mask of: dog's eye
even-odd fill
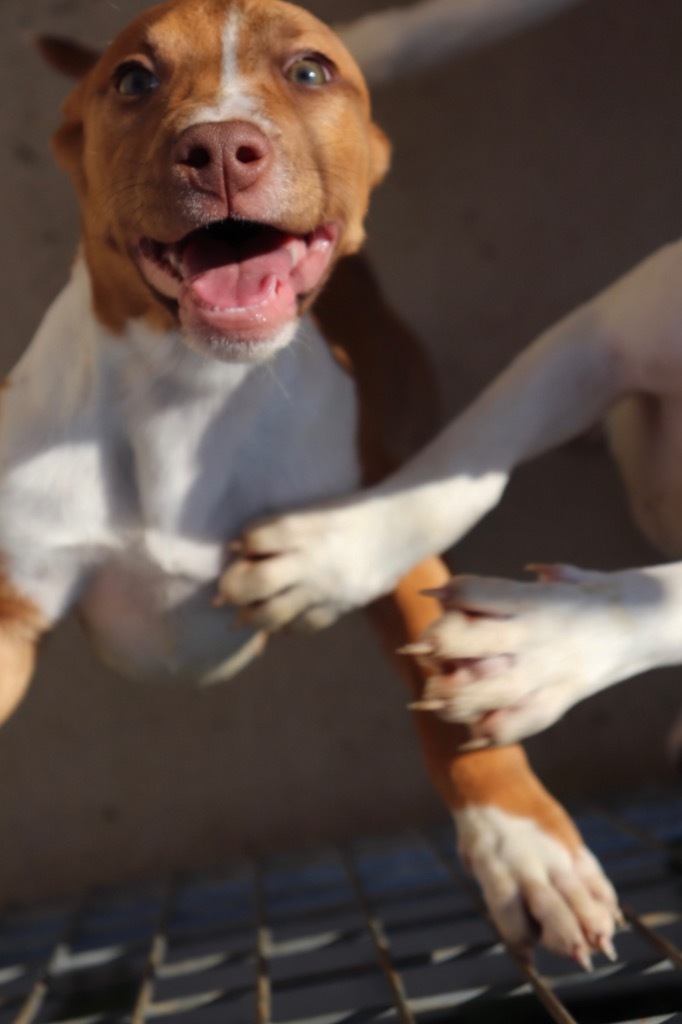
[[[328,64],[318,57],[309,56],[296,59],[288,68],[286,72],[286,77],[295,84],[307,86],[317,86],[325,84],[331,80],[331,73]]]
[[[119,66],[113,76],[114,85],[119,94],[126,97],[140,97],[150,94],[158,88],[159,81],[154,72],[141,63],[135,62],[127,62]]]

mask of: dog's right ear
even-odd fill
[[[45,61],[55,70],[71,78],[80,79],[84,77],[98,61],[100,56],[99,52],[84,45],[62,37],[47,35],[39,35],[34,38],[34,43],[38,51]]]
[[[78,79],[78,84],[62,104],[63,121],[52,138],[52,149],[58,164],[70,173],[79,195],[84,198],[87,188],[83,164],[84,129],[83,122],[83,101],[87,75],[100,59],[100,52],[64,37],[40,35],[34,38],[34,43],[41,56],[53,69],[73,79]]]

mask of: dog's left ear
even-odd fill
[[[383,132],[376,124],[372,123],[371,126],[370,143],[371,161],[371,183],[372,187],[376,186],[383,180],[390,166],[391,154],[391,145],[387,137]]]
[[[99,52],[84,45],[62,37],[47,35],[35,36],[34,43],[38,51],[49,66],[70,78],[80,79],[84,77],[98,61],[100,56]]]

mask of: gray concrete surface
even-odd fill
[[[527,33],[376,94],[376,115],[395,143],[394,168],[371,212],[369,252],[389,294],[429,347],[441,381],[444,414],[452,415],[533,335],[665,241],[678,235],[682,226],[682,5],[676,0],[589,0],[583,6]],[[232,684],[206,691],[148,688],[122,680],[98,666],[74,623],[66,623],[46,645],[37,678],[25,703],[0,734],[0,899],[34,899],[97,881],[117,881],[184,865],[212,862],[236,852],[270,849],[363,830],[391,828],[440,814],[422,769],[400,685],[382,661],[360,616],[353,616],[324,635],[278,638],[261,661]],[[27,343],[47,302],[63,283],[77,236],[77,214],[68,183],[53,167],[46,144],[67,86],[42,66],[24,39],[35,31],[58,31],[101,45],[142,5],[135,0],[3,0],[0,9],[0,122],[2,367],[7,370]],[[603,447],[583,443],[568,447],[519,472],[503,504],[452,555],[458,569],[516,574],[530,560],[562,560],[604,568],[643,563],[656,557],[636,536]],[[662,741],[678,705],[679,670],[624,684],[572,712],[561,724],[528,745],[542,776],[557,792],[574,797],[672,779]],[[314,10],[327,18],[346,19],[371,4],[316,0]]]

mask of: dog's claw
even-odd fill
[[[452,592],[452,584],[446,584],[446,585],[434,588],[426,588],[419,591],[420,595],[430,597],[435,599],[441,601],[451,596]]]
[[[601,952],[612,962],[616,962],[618,958],[617,952],[611,939],[607,936],[601,935],[596,940],[594,944],[597,949]]]
[[[435,653],[435,649],[433,644],[423,641],[418,641],[406,645],[397,649],[396,653],[408,656],[429,656]]]
[[[576,946],[573,951],[572,957],[583,969],[587,974],[591,974],[593,971],[593,965],[588,950],[583,946]]]
[[[436,699],[425,699],[412,702],[406,706],[412,711],[437,711],[442,710],[446,706],[444,701]]]
[[[492,741],[486,737],[480,737],[468,740],[460,744],[457,749],[459,753],[468,753],[484,749],[492,745]]]

